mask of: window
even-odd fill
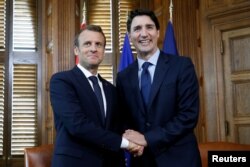
[[[126,24],[127,22],[127,18],[129,13],[132,9],[136,9],[139,6],[137,2],[132,0],[119,0],[118,2],[118,6],[119,22],[119,47],[120,53],[121,53],[124,41],[124,37],[126,32],[127,32],[127,28]],[[131,43],[131,47],[134,54],[135,50],[135,49]]]
[[[0,64],[0,156],[3,155],[3,131],[4,115],[4,68],[3,64]]]
[[[6,14],[6,4],[5,0],[0,0],[0,52],[5,50],[5,26],[6,16],[5,18]]]
[[[113,84],[114,77],[113,79],[114,74],[113,73],[117,71],[114,70],[117,58],[119,58],[122,49],[124,38],[126,31],[126,24],[128,12],[138,7],[139,5],[138,1],[134,0],[116,0],[118,1],[110,0],[83,0],[83,13],[87,16],[85,16],[87,24],[96,24],[101,26],[105,34],[107,42],[105,53],[106,54],[104,62],[100,65],[99,69],[99,73]]]
[[[12,121],[11,136],[11,155],[22,155],[24,147],[31,147],[37,145],[37,66],[33,64],[15,64],[13,68],[13,81],[12,104],[12,118],[11,123]]]
[[[38,14],[38,8],[40,1],[36,0],[0,0],[0,157],[0,166],[5,166],[1,164],[7,164],[3,161],[13,161],[18,157],[22,157],[24,148],[36,146],[38,143],[38,114],[40,110],[38,106],[40,106],[38,89],[41,87],[41,82],[37,82],[40,77],[41,79],[41,73],[39,69],[41,66],[40,45],[38,37],[42,35],[38,33],[39,21]],[[6,13],[10,13],[10,15],[6,15]],[[10,20],[7,23],[6,20]]]
[[[6,9],[6,1],[4,0],[0,0],[0,158],[3,154],[3,143],[4,127],[3,129],[4,123],[4,81],[5,77],[4,76],[5,70],[3,60],[4,60],[5,52],[5,35]]]
[[[91,24],[95,24],[101,26],[103,30],[106,37],[106,53],[111,53],[112,51],[112,13],[111,0],[90,0],[92,1],[88,1],[88,5],[86,14],[87,14],[88,23]]]

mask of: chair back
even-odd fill
[[[47,145],[43,145],[35,147],[27,148],[24,149],[24,155],[25,161],[24,159],[25,167],[51,167],[51,163],[53,152],[53,144],[49,144]]]

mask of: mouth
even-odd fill
[[[151,40],[147,39],[148,40],[140,40],[139,42],[142,46],[146,46],[150,44]]]
[[[99,57],[95,54],[92,54],[88,55],[88,57],[92,58]]]
[[[90,55],[89,54],[88,59],[91,60],[95,61],[99,59],[100,58],[96,55]]]

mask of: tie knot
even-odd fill
[[[90,76],[89,78],[92,82],[94,84],[98,84],[98,80],[96,76]]]
[[[143,70],[147,70],[148,68],[151,64],[150,62],[144,62],[142,66]]]

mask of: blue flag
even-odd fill
[[[127,32],[125,35],[124,42],[123,46],[120,60],[119,69],[118,71],[122,71],[124,69],[130,64],[134,61],[134,59],[131,48],[128,35]]]
[[[119,67],[119,71],[122,71],[124,69],[130,64],[134,61],[134,59],[132,51],[130,44],[129,38],[127,32],[125,35],[124,42],[121,55]],[[124,151],[125,161],[126,167],[130,167],[131,155],[128,151]]]
[[[164,40],[163,47],[163,51],[166,53],[174,55],[179,55],[178,52],[176,45],[176,42],[174,32],[173,26],[171,21],[169,21],[166,29]]]

